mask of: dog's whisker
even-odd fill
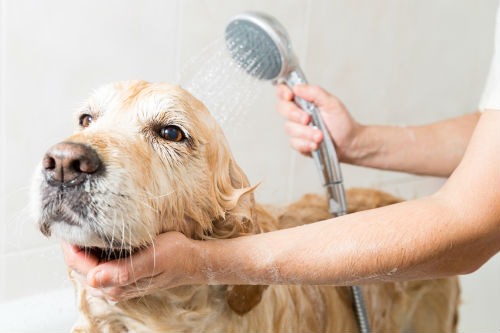
[[[147,192],[145,191],[141,194],[137,194],[147,199],[162,199],[162,198],[170,196],[176,193],[176,191],[172,190],[168,192],[163,194],[156,194],[152,192]]]
[[[10,222],[10,232],[12,232],[13,236],[4,238],[7,244],[16,248],[25,248],[21,241],[25,239],[24,238],[27,228],[31,229],[35,228],[32,223],[31,215],[32,208],[29,203],[17,210],[11,215],[7,212],[6,215]]]
[[[155,211],[155,209],[149,201],[154,201],[152,200],[158,199],[150,196],[144,195],[144,198],[148,200],[137,200],[137,203],[143,206],[144,207],[148,208],[152,211]]]
[[[144,290],[149,290],[153,283],[153,281],[157,266],[156,257],[157,259],[156,252],[156,244],[155,244],[153,236],[148,232],[148,236],[150,241],[150,246],[152,247],[153,265],[151,275],[148,279],[149,280],[146,287],[145,286]]]

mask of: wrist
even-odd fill
[[[195,240],[189,239],[188,247],[188,251],[185,252],[189,254],[187,255],[185,262],[185,271],[188,275],[187,277],[192,284],[210,284],[211,275],[210,273],[212,270],[212,263],[210,259],[210,250],[208,245],[209,241],[205,241]]]
[[[368,138],[369,127],[364,125],[359,124],[355,124],[350,132],[350,135],[344,140],[344,144],[338,147],[339,158],[341,162],[361,166],[366,164],[366,160],[372,155],[374,150],[376,150],[373,138]]]
[[[247,283],[253,284],[249,276],[254,275],[258,268],[252,265],[250,260],[245,259],[247,256],[240,251],[235,251],[234,242],[240,242],[243,236],[236,241],[235,239],[220,239],[201,241],[192,241],[193,247],[194,269],[192,273],[198,284],[218,285],[221,284],[241,284],[243,275]],[[235,264],[244,262],[246,264]]]

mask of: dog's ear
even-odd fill
[[[244,172],[235,162],[224,137],[221,137],[217,139],[218,145],[214,149],[214,155],[212,155],[213,186],[213,190],[219,213],[217,218],[212,221],[211,237],[218,238],[229,238],[251,233],[258,233],[261,231],[256,223],[255,208],[255,204],[253,192],[256,186],[251,186]]]
[[[236,313],[240,315],[244,315],[257,305],[258,305],[262,298],[263,292],[267,289],[268,285],[232,285],[227,287],[226,294],[226,301],[229,307]]]

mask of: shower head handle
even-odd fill
[[[315,104],[297,96],[294,96],[294,102],[303,110],[311,116],[311,121],[308,126],[318,128],[326,136],[317,149],[312,152],[312,155],[317,167],[321,180],[322,184],[326,191],[329,199],[329,209],[331,214],[335,216],[339,216],[347,214],[347,205],[343,183],[343,179],[341,171],[340,164],[333,141],[328,136],[329,132],[322,118],[319,110]],[[290,88],[297,84],[306,84],[307,82],[299,67],[297,70],[292,72],[284,81]]]

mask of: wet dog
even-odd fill
[[[168,84],[128,81],[106,85],[94,92],[78,114],[79,129],[72,136],[48,149],[36,174],[33,187],[33,200],[38,223],[43,234],[59,238],[95,254],[103,260],[123,258],[138,250],[151,244],[157,234],[168,231],[178,231],[193,239],[230,238],[295,226],[329,218],[326,198],[308,194],[299,201],[282,208],[266,208],[254,202],[253,187],[234,159],[221,129],[203,104],[181,88]],[[81,316],[73,332],[353,332],[358,330],[349,288],[328,286],[252,286],[201,285],[185,286],[156,292],[136,299],[115,303],[89,294],[77,280],[78,303]],[[362,287],[373,331],[429,331],[438,332],[455,331],[459,290],[457,279],[451,279],[375,284]],[[351,212],[395,203],[399,200],[385,193],[367,189],[355,189],[347,192],[347,201]]]

